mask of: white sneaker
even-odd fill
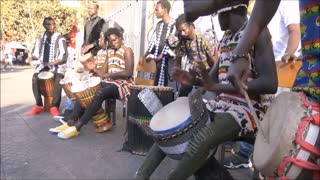
[[[68,139],[72,137],[80,135],[79,134],[79,133],[76,128],[77,127],[74,126],[70,127],[65,130],[61,132],[59,132],[57,136],[62,139]]]
[[[61,125],[55,128],[50,128],[49,131],[54,133],[58,133],[63,131],[69,128],[70,127],[66,124],[62,124],[64,125]]]

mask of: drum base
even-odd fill
[[[100,133],[105,132],[109,130],[113,127],[113,124],[111,123],[109,118],[107,114],[101,109],[100,109],[97,114],[92,117],[94,128],[95,126],[95,131],[96,133]]]
[[[44,96],[44,108],[46,112],[50,112],[51,104],[52,106],[53,97],[51,96]]]
[[[132,153],[132,154],[144,156],[146,155],[153,144],[154,142],[152,137],[146,135],[143,131],[139,126],[135,124],[130,121],[127,121],[128,139],[126,143],[125,141],[124,147],[123,149],[128,151]]]

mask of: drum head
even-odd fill
[[[178,126],[184,122],[187,121],[190,116],[191,116],[189,106],[188,97],[180,97],[175,100],[175,101],[168,104],[161,109],[155,114],[151,120],[150,124],[150,128],[154,131],[163,131],[174,128]]]
[[[94,87],[99,84],[101,83],[101,78],[99,77],[90,77],[90,79],[88,83],[89,88],[90,87]]]
[[[40,72],[38,75],[38,78],[41,79],[49,79],[55,76],[54,75],[52,72],[48,71],[42,71],[44,72]]]
[[[288,92],[283,92],[275,98],[273,102],[270,106],[261,123],[262,128],[269,138],[269,142],[265,142],[259,130],[257,135],[254,148],[253,159],[255,166],[263,175],[268,176],[273,176],[276,170],[282,161],[285,156],[289,156],[291,151],[294,146],[293,142],[295,138],[295,135],[298,129],[298,126],[306,110],[301,102],[300,98],[298,93]]]
[[[80,56],[79,60],[80,62],[84,62],[88,60],[89,59],[90,59],[94,57],[90,51],[89,53],[85,54],[81,56]]]

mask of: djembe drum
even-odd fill
[[[60,79],[60,84],[61,84],[63,89],[70,100],[74,101],[75,99],[76,101],[76,96],[72,93],[71,88],[72,90],[72,82],[69,82],[62,79],[61,81]]]
[[[95,96],[97,91],[102,88],[101,83],[101,79],[98,77],[91,77],[89,81],[90,82],[88,88],[84,90],[80,88],[81,89],[76,89],[74,86],[72,89],[72,93],[74,93],[75,97],[82,107],[86,109],[92,102]],[[94,127],[95,127],[95,131],[99,133],[104,132],[111,129],[112,127],[112,123],[111,123],[109,118],[106,114],[101,107],[97,112],[92,118]]]
[[[276,62],[278,81],[278,86],[281,87],[292,88],[298,71],[302,65],[302,61],[297,61],[295,62],[291,61],[288,63],[283,63],[282,61],[278,61]]]
[[[156,71],[156,63],[152,60],[148,62],[144,61],[142,64],[138,64],[136,69],[137,71],[137,77],[135,79],[135,83],[138,85],[146,85],[153,86],[154,84],[155,77]]]
[[[54,84],[54,73],[47,71],[43,71],[38,74],[39,84],[40,93],[44,96],[44,105],[45,111],[49,111],[53,100]]]
[[[75,87],[72,88],[72,92],[75,96],[79,102],[82,107],[83,108],[87,108],[91,103],[96,94],[96,90],[97,91],[102,88],[101,85],[101,79],[98,77],[91,77],[89,81],[90,81],[90,83],[89,87],[85,89],[81,88],[78,89]]]
[[[128,139],[127,143],[128,149],[131,153],[139,155],[146,155],[152,145],[154,141],[153,141],[152,137],[147,136],[139,124],[143,124],[148,126],[151,119],[152,115],[147,108],[145,104],[142,103],[138,96],[138,95],[144,88],[148,88],[152,90],[163,105],[166,105],[174,100],[174,95],[173,88],[169,87],[148,86],[138,85],[130,85],[129,87],[131,91],[131,95],[128,99],[127,107],[128,107],[127,123]],[[146,98],[148,97],[143,97]]]
[[[276,97],[265,115],[261,125],[264,132],[268,132],[268,141],[264,141],[264,139],[259,131],[258,132],[255,143],[253,157],[253,161],[256,168],[265,176],[276,176],[282,179],[312,179],[320,175],[319,159],[320,155],[319,144],[319,133],[320,119],[319,114],[320,108],[319,104],[308,101],[303,93],[283,92]]]
[[[209,120],[209,115],[202,98],[200,91],[197,91],[189,97],[179,97],[174,101],[165,106],[156,113],[152,118],[150,123],[150,127],[151,131],[149,131],[152,135],[154,140],[159,146],[170,158],[178,160],[182,158],[185,152],[190,140],[195,133],[204,126]]]

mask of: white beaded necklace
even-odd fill
[[[165,22],[162,22],[159,28],[159,32],[157,33],[155,45],[155,50],[153,56],[154,59],[156,59],[159,54],[158,54],[160,42],[160,39],[162,34],[164,23]],[[164,86],[165,72],[164,73],[165,63],[165,58],[163,57],[162,59],[160,72],[158,84],[156,85],[160,86]],[[170,33],[171,27],[175,22],[175,19],[172,19],[168,25],[166,34],[165,39],[167,39]],[[168,49],[165,47],[166,45],[163,48],[161,53],[164,54],[165,54]]]

